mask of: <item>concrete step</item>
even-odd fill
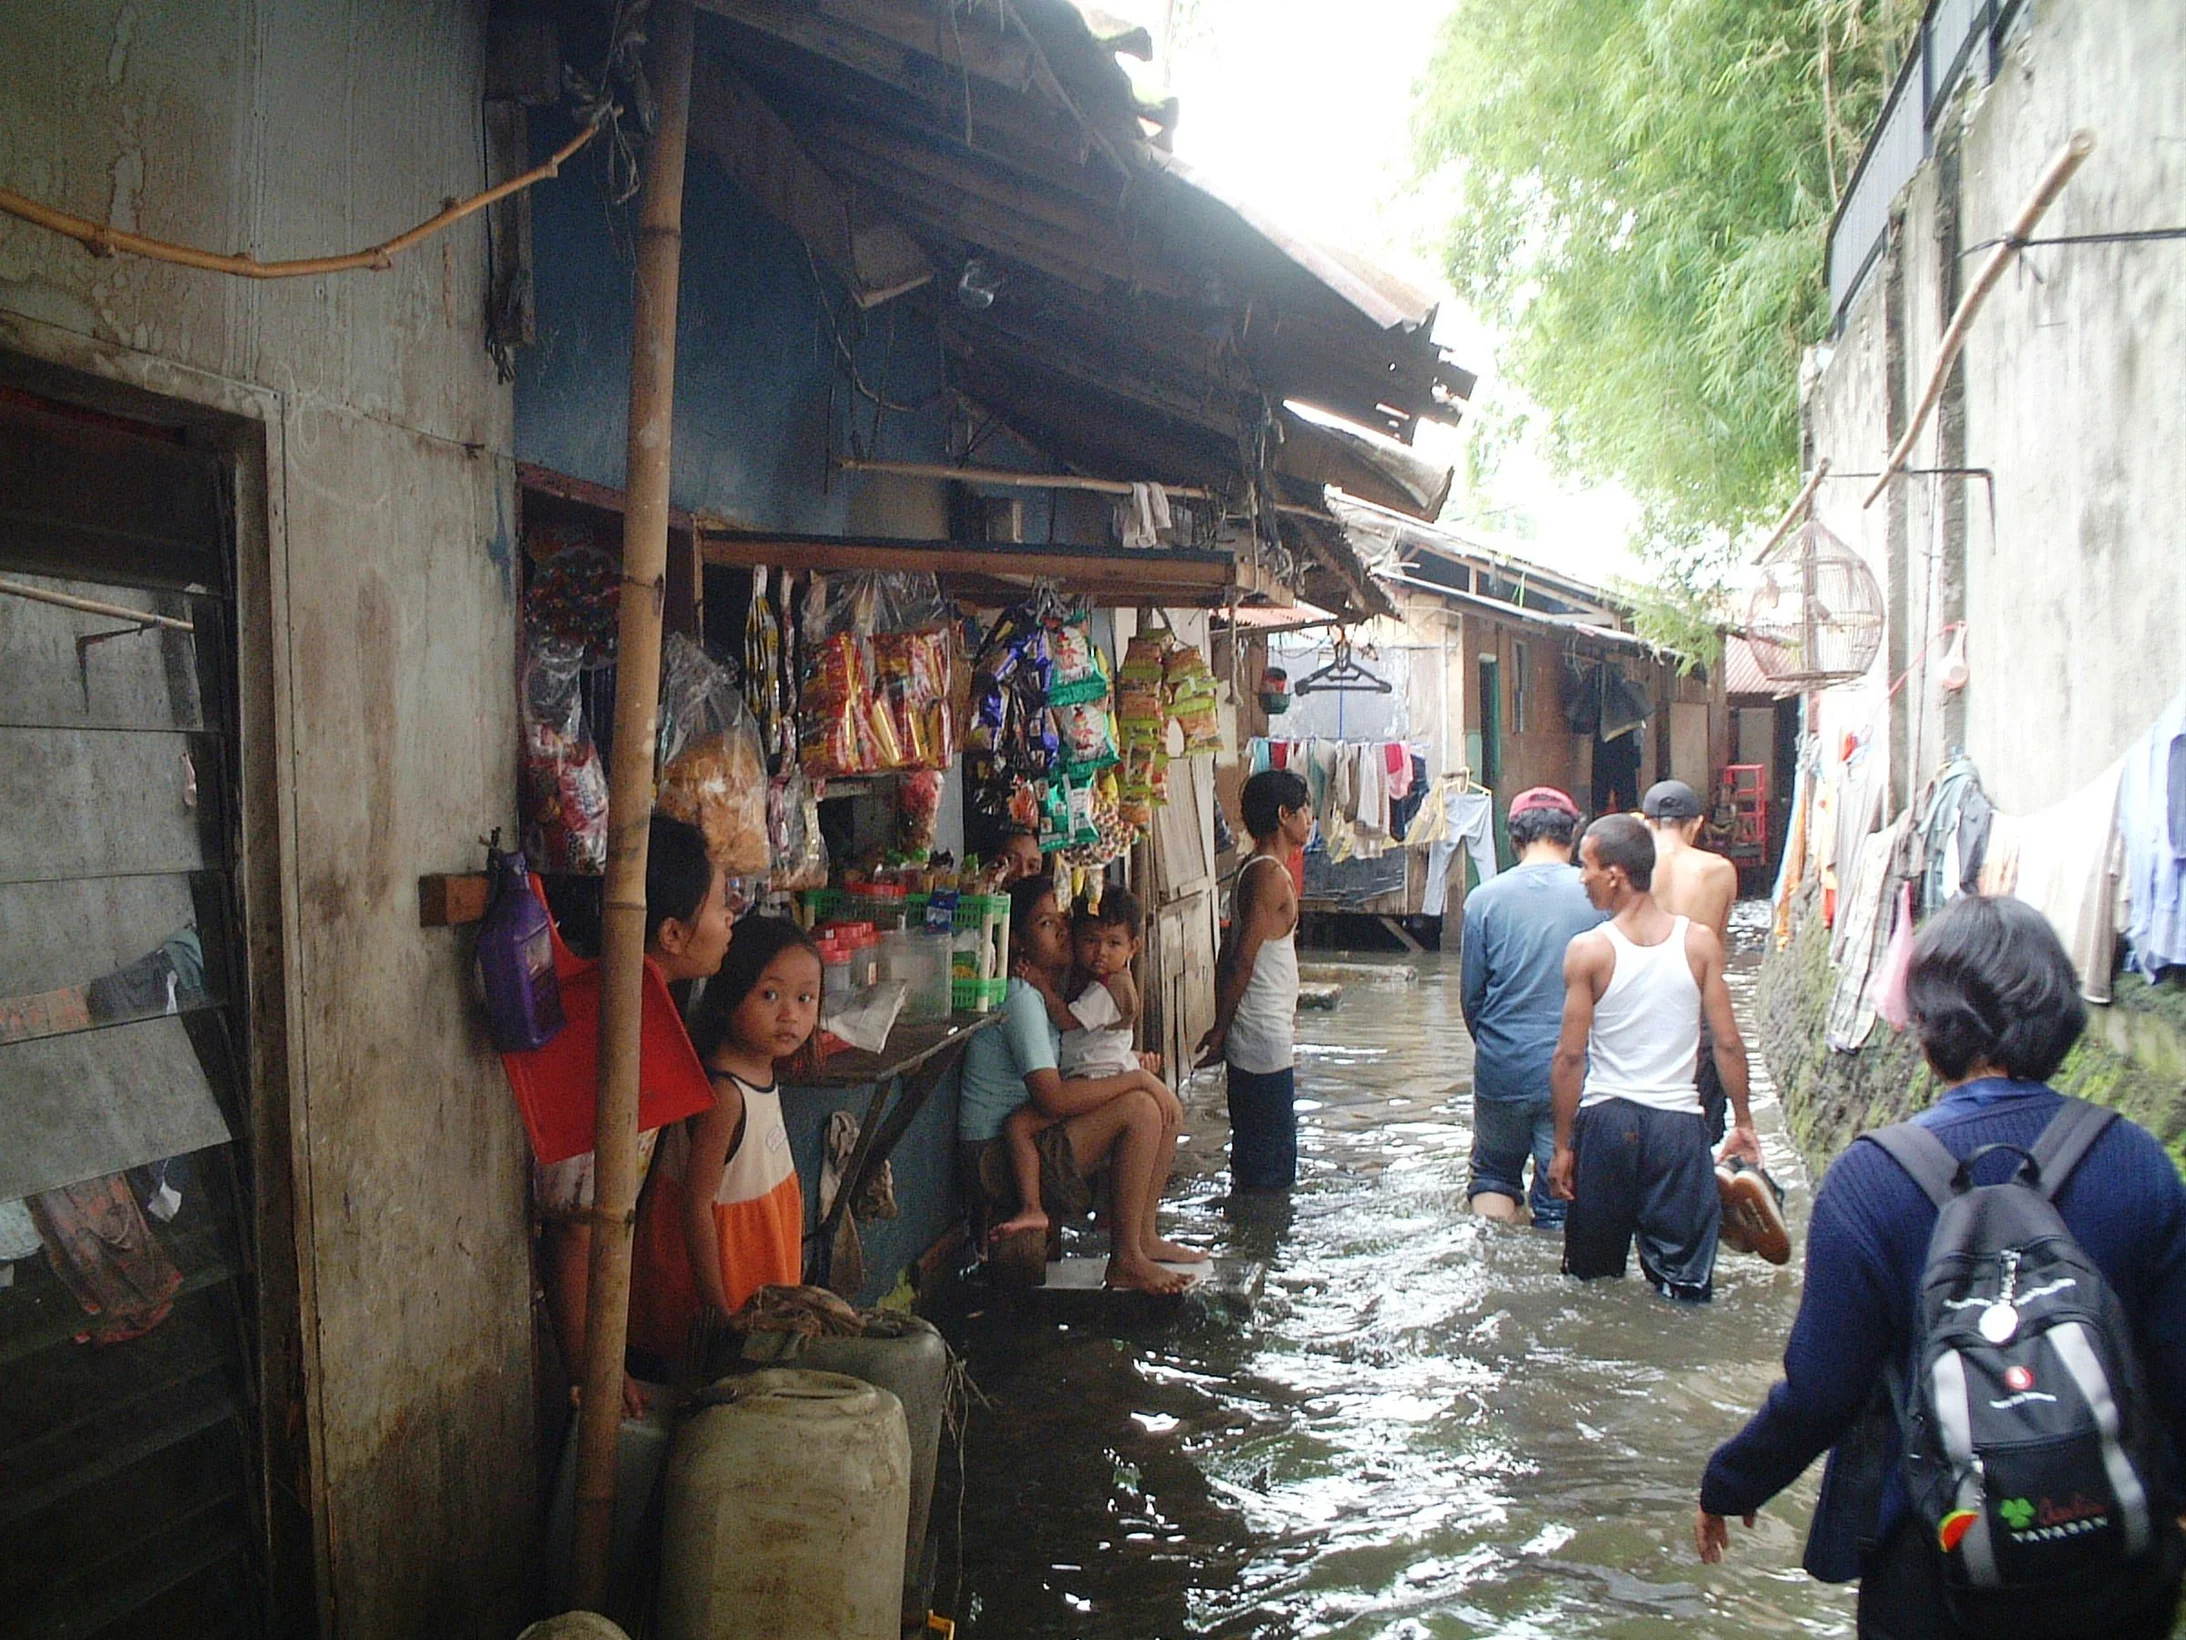
[[[1299,967],[1301,983],[1351,985],[1374,988],[1402,989],[1417,984],[1419,971],[1411,964],[1315,961],[1301,963]]]
[[[1199,1264],[1172,1264],[1164,1267],[1189,1276],[1191,1284],[1178,1295],[1159,1295],[1104,1287],[1105,1257],[1066,1257],[1047,1264],[1045,1285],[1021,1290],[1016,1296],[1059,1318],[1096,1324],[1105,1319],[1120,1320],[1174,1313],[1186,1304],[1235,1315],[1249,1315],[1264,1289],[1266,1264],[1253,1260],[1217,1257]]]
[[[1332,981],[1318,982],[1302,982],[1299,987],[1298,1008],[1326,1011],[1333,1010],[1341,999],[1344,989],[1344,985]]]

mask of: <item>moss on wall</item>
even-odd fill
[[[1756,1033],[1781,1096],[1791,1136],[1816,1176],[1861,1132],[1902,1119],[1930,1103],[1938,1090],[1910,1032],[1899,1034],[1879,1022],[1866,1045],[1854,1053],[1831,1053],[1824,1032],[1836,974],[1829,960],[1829,932],[1816,915],[1803,914],[1790,945],[1763,964],[1756,991]],[[2135,976],[2122,976],[2113,1006],[2091,1009],[2090,1028],[2053,1080],[2058,1088],[2113,1107],[2159,1136],[2186,1173],[2186,991],[2176,981],[2151,987]]]

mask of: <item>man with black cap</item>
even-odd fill
[[[1652,897],[1664,911],[1711,930],[1728,950],[1728,918],[1737,893],[1737,871],[1728,859],[1697,846],[1704,817],[1700,798],[1688,784],[1672,779],[1655,782],[1642,799],[1642,810],[1655,844]],[[1715,1068],[1710,1030],[1702,1017],[1696,1083],[1712,1143],[1721,1141],[1726,1130],[1726,1094]]]
[[[1565,1000],[1563,963],[1570,939],[1599,925],[1607,914],[1592,905],[1570,860],[1580,812],[1568,794],[1548,786],[1521,792],[1510,804],[1507,825],[1520,862],[1466,897],[1463,916],[1461,997],[1464,1015],[1475,1044],[1473,1130],[1468,1196],[1476,1213],[1503,1222],[1516,1222],[1526,1197],[1525,1166],[1529,1153],[1535,1162],[1530,1205],[1537,1228],[1561,1227],[1568,1205],[1549,1192],[1547,1174],[1555,1145],[1549,1070]]]

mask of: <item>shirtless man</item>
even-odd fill
[[[1648,789],[1641,806],[1654,842],[1653,899],[1669,915],[1687,917],[1696,925],[1710,929],[1727,952],[1729,915],[1737,893],[1737,870],[1729,860],[1696,845],[1704,821],[1702,801],[1689,785],[1675,780],[1661,780]],[[1725,1132],[1726,1104],[1724,1087],[1715,1069],[1710,1026],[1702,1016],[1696,1081],[1712,1144],[1721,1140]]]
[[[1655,852],[1647,828],[1627,814],[1596,820],[1583,838],[1581,880],[1590,900],[1612,920],[1571,940],[1565,959],[1566,995],[1561,1032],[1550,1070],[1556,1147],[1550,1170],[1551,1190],[1572,1204],[1565,1225],[1564,1272],[1582,1279],[1622,1275],[1636,1237],[1644,1275],[1668,1298],[1695,1303],[1709,1300],[1722,1209],[1693,1077],[1702,1014],[1714,1029],[1713,1053],[1735,1116],[1723,1153],[1759,1165],[1760,1149],[1748,1106],[1746,1055],[1724,981],[1724,950],[1712,931],[1662,909],[1650,894]]]

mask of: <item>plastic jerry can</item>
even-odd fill
[[[921,1317],[902,1315],[889,1318],[902,1327],[899,1336],[819,1337],[804,1340],[796,1359],[802,1368],[847,1375],[888,1391],[900,1402],[906,1419],[911,1467],[904,1567],[903,1614],[906,1621],[923,1621],[927,1607],[925,1548],[948,1386],[948,1349],[939,1332]]]
[[[669,1448],[674,1416],[668,1405],[672,1394],[663,1386],[641,1385],[649,1407],[643,1417],[623,1419],[618,1426],[614,1517],[610,1536],[609,1589],[618,1592],[627,1587],[627,1576],[640,1549],[643,1522]],[[546,1535],[548,1576],[556,1603],[567,1600],[572,1551],[579,1419],[570,1417],[550,1501]]]
[[[720,1381],[690,1399],[671,1444],[666,1470],[661,1575],[656,1631],[659,1640],[898,1640],[912,1460],[902,1406],[894,1395],[860,1380],[833,1373],[772,1369]]]

